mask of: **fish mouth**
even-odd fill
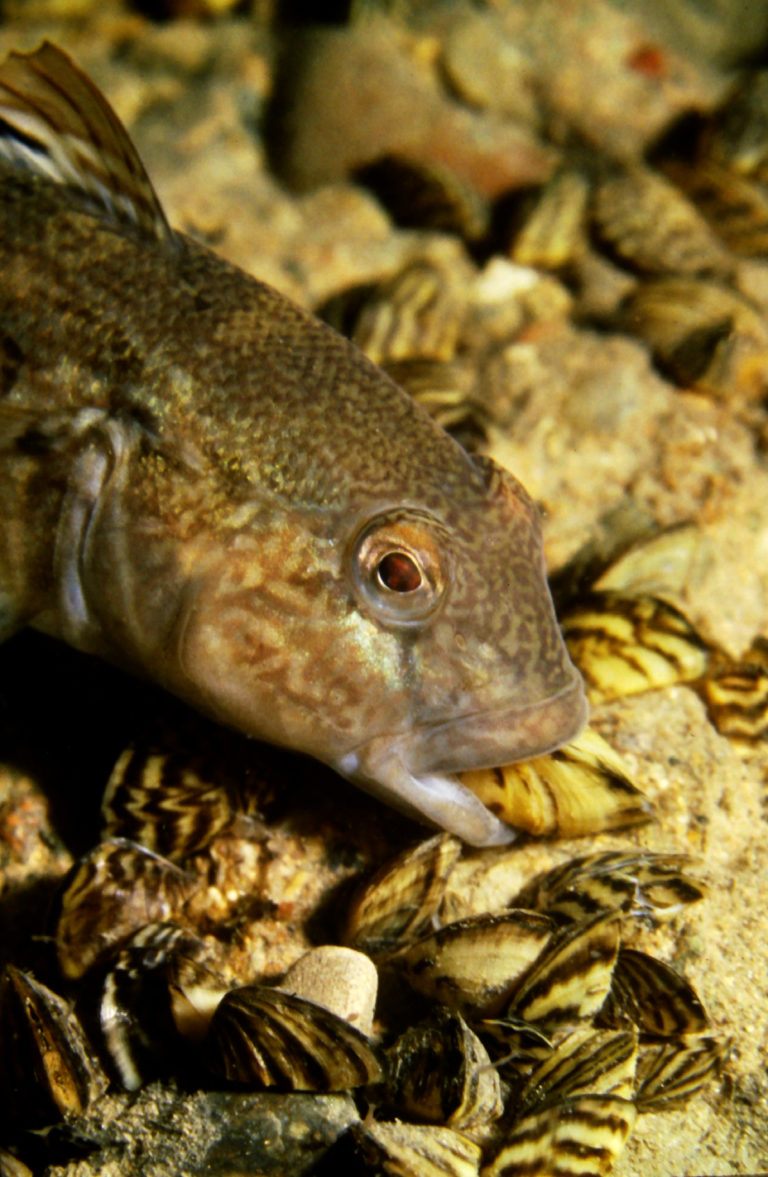
[[[334,767],[363,788],[416,819],[437,825],[472,845],[482,847],[505,844],[515,840],[516,832],[487,809],[475,794],[455,775],[462,771],[497,766],[546,754],[574,738],[587,722],[588,710],[581,678],[575,670],[559,693],[524,708],[517,704],[470,713],[386,735],[380,735],[345,755]]]

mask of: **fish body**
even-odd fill
[[[565,651],[547,588],[536,508],[515,478],[487,460],[472,458],[354,346],[291,301],[170,228],[128,136],[100,93],[60,50],[46,43],[32,55],[11,54],[0,73],[0,638],[28,623],[157,682],[214,718],[255,737],[309,753],[381,797],[480,846],[513,837],[454,774],[543,753],[574,736],[586,719],[582,684]]]

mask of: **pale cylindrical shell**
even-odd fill
[[[281,991],[301,997],[323,1006],[367,1035],[371,1035],[378,985],[378,975],[375,965],[365,954],[346,947],[328,945],[312,949],[303,955],[286,973],[279,987]]]

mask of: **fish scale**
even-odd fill
[[[283,296],[170,228],[132,143],[104,98],[61,50],[46,42],[32,54],[12,54],[0,67],[0,386],[0,637],[27,623],[157,682],[215,719],[250,735],[310,754],[395,806],[480,846],[508,841],[515,835],[459,780],[457,773],[544,753],[576,735],[586,717],[583,686],[561,639],[546,581],[537,509],[516,479],[486,459],[472,458],[353,345]]]

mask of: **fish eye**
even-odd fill
[[[382,586],[394,592],[403,593],[413,593],[421,586],[423,578],[420,568],[416,562],[407,552],[399,551],[393,551],[386,554],[379,563],[376,570],[378,579]]]
[[[352,570],[355,587],[365,606],[382,621],[407,625],[422,622],[438,608],[444,596],[447,580],[445,570],[446,556],[441,550],[439,525],[429,517],[413,512],[400,512],[376,517],[368,522],[356,538],[352,553]]]

